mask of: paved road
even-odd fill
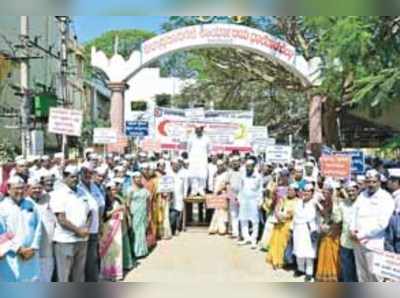
[[[296,279],[292,277],[293,272],[287,272],[283,270],[274,271],[271,267],[265,263],[265,253],[257,250],[251,250],[249,246],[238,246],[237,243],[227,237],[215,236],[209,236],[206,229],[196,228],[189,228],[188,232],[183,233],[171,240],[167,241],[160,241],[157,247],[147,259],[140,260],[139,266],[127,275],[125,280],[128,282],[169,282],[281,282],[302,281],[302,279]]]

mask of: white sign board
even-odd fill
[[[265,151],[267,147],[268,143],[268,134],[267,127],[263,126],[254,126],[249,128],[250,141],[253,149],[255,152],[260,153]]]
[[[160,176],[158,187],[158,193],[170,193],[174,191],[174,178],[171,176],[162,176],[161,178]]]
[[[395,282],[400,282],[400,255],[398,254],[387,252],[375,252],[373,259],[373,266],[372,270],[374,274],[380,277],[388,279]]]
[[[269,162],[283,164],[288,163],[291,161],[292,157],[292,150],[291,146],[284,146],[275,145],[271,146],[267,146],[266,153],[266,161]]]
[[[116,144],[117,142],[117,133],[114,129],[110,128],[94,128],[93,135],[93,143],[96,144]]]
[[[72,136],[81,136],[81,130],[82,122],[83,118],[82,111],[72,109],[58,108],[50,108],[50,113],[49,117],[48,130],[51,133]]]

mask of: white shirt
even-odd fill
[[[226,186],[228,182],[228,172],[225,171],[225,172],[218,174],[217,173],[215,174],[214,185],[214,193],[216,194],[226,187]]]
[[[40,257],[53,257],[53,252],[52,245],[54,237],[54,233],[57,219],[56,218],[50,207],[50,194],[45,194],[39,201],[35,201],[41,218],[42,226],[42,234],[39,253]]]
[[[89,189],[82,183],[78,186],[78,194],[83,197],[86,197],[88,201],[90,213],[91,215],[91,224],[89,228],[89,233],[92,234],[98,234],[99,232],[100,218],[99,220],[100,212],[100,207],[98,202]]]
[[[217,166],[215,164],[211,163],[210,163],[208,165],[208,178],[207,182],[208,186],[208,190],[212,192],[214,191],[214,181],[215,175],[217,171]]]
[[[197,135],[193,135],[189,138],[188,143],[189,166],[189,170],[191,177],[198,177],[206,179],[207,177],[208,153],[209,145],[209,141],[208,137],[204,136],[200,137],[200,139]]]
[[[187,183],[187,179],[182,170],[176,172],[171,171],[170,175],[174,178],[174,182],[173,203],[173,209],[182,212],[184,207],[184,199],[187,192],[187,187],[188,187]]]
[[[59,181],[62,180],[62,174],[59,166],[58,165],[54,165],[49,171],[51,176],[52,174],[55,178],[55,179]]]
[[[65,213],[66,219],[79,228],[83,228],[87,227],[87,225],[89,214],[89,205],[87,197],[80,197],[77,193],[72,190],[66,185],[64,183],[60,183],[58,187],[51,194],[50,202],[50,206],[52,210],[55,214],[60,213]],[[87,241],[87,238],[80,238],[73,232],[65,229],[57,222],[54,234],[54,241],[61,243],[74,243],[78,242]]]
[[[392,195],[394,199],[395,205],[395,210],[396,212],[400,212],[400,189],[399,189],[394,192],[393,193]]]
[[[353,219],[350,226],[350,230],[354,232],[358,230],[358,238],[361,239],[361,244],[369,249],[383,250],[384,246],[385,229],[387,228],[391,216],[392,216],[394,209],[394,201],[391,195],[381,188],[372,195],[370,197],[367,190],[361,193],[354,204],[354,212]]]

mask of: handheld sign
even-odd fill
[[[70,136],[81,136],[81,130],[82,122],[83,118],[82,111],[72,109],[58,108],[50,108],[49,120],[48,127],[48,132],[52,133]]]
[[[226,209],[227,207],[227,202],[228,198],[227,195],[218,195],[220,196],[212,195],[207,195],[206,198],[206,203],[207,209]]]
[[[359,150],[354,150],[350,151],[346,151],[334,152],[335,155],[351,156],[351,171],[353,174],[362,175],[365,171],[365,157],[363,151]]]
[[[174,190],[174,178],[171,176],[162,176],[161,178],[160,176],[158,187],[158,193],[172,193]]]
[[[398,254],[387,252],[375,252],[373,256],[373,265],[372,270],[374,274],[380,277],[388,279],[391,281],[396,282],[400,282],[400,255]]]
[[[329,177],[340,178],[347,178],[350,176],[351,172],[351,157],[347,156],[322,156],[320,159],[321,171],[322,175]]]
[[[269,162],[281,164],[289,163],[291,161],[292,157],[292,147],[290,146],[285,146],[273,145],[271,146],[267,146],[266,153],[266,158],[267,162]]]
[[[110,128],[94,128],[93,133],[93,143],[96,144],[116,144],[117,142],[117,133],[114,129]]]

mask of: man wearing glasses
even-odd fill
[[[380,173],[375,170],[369,170],[366,175],[366,188],[359,196],[357,200],[354,204],[354,214],[353,219],[350,225],[351,238],[354,243],[354,251],[356,262],[357,272],[358,278],[360,282],[373,282],[381,280],[372,272],[372,270],[374,252],[377,251],[383,252],[384,248],[385,229],[388,227],[389,221],[394,209],[394,201],[391,195],[381,188],[380,179]]]

